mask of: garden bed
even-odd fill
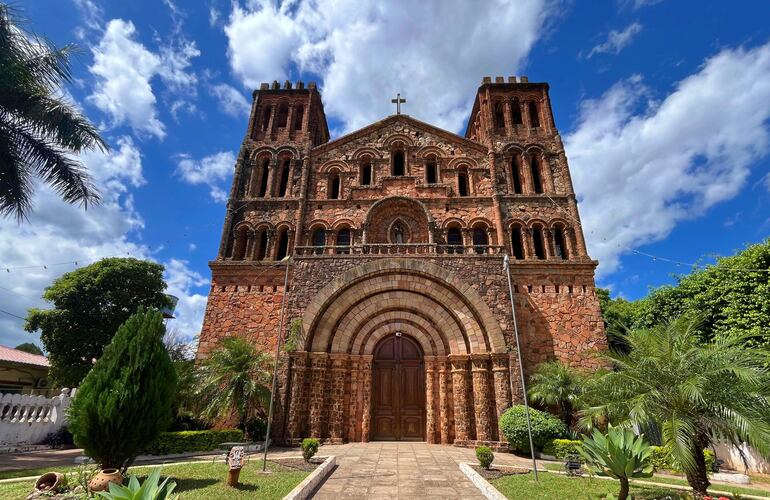
[[[522,467],[515,467],[492,465],[489,470],[474,464],[469,464],[471,468],[488,481],[500,478],[509,475],[529,474],[532,470]]]
[[[323,460],[316,459],[308,465],[301,459],[283,459],[281,460],[268,460],[267,467],[269,474],[262,474],[262,460],[254,460],[247,462],[241,471],[238,488],[226,487],[227,466],[221,462],[196,462],[161,466],[161,477],[171,477],[177,484],[176,493],[186,500],[216,500],[257,498],[264,499],[281,499],[290,492],[310,474]],[[34,480],[0,484],[0,498],[24,498],[33,491]],[[141,481],[153,470],[153,466],[138,466],[129,468],[129,473],[137,475]]]

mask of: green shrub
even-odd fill
[[[257,417],[253,417],[246,420],[244,427],[246,437],[251,441],[264,441],[267,429],[267,424],[266,420]]]
[[[476,447],[475,451],[477,459],[482,468],[489,469],[494,459],[494,455],[492,451],[489,447],[485,446]]]
[[[303,458],[308,461],[317,453],[319,446],[319,440],[314,438],[304,438],[301,444]]]
[[[172,494],[176,486],[176,482],[167,477],[161,484],[160,479],[160,468],[156,468],[145,480],[141,486],[136,476],[131,475],[128,486],[110,483],[108,492],[98,492],[98,496],[111,500],[169,500],[176,499],[180,496]]]
[[[104,468],[119,468],[123,473],[139,454],[155,441],[163,430],[167,429],[172,417],[172,403],[177,383],[176,372],[163,342],[165,330],[161,313],[156,310],[140,309],[130,317],[119,328],[76,392],[69,410],[69,427],[75,443]]]
[[[164,455],[182,453],[197,451],[209,451],[216,450],[219,444],[225,442],[239,442],[243,441],[243,432],[238,429],[222,429],[220,430],[186,431],[174,432],[163,432],[159,437],[146,451],[147,454],[158,455]]]
[[[500,418],[500,427],[511,448],[527,454],[530,450],[525,409],[524,405],[514,405],[505,412]],[[533,443],[536,450],[541,450],[551,440],[568,436],[568,429],[563,422],[551,414],[530,408],[530,414]]]
[[[553,439],[544,445],[542,452],[560,459],[565,459],[576,456],[579,456],[579,451],[582,446],[582,441],[578,440],[562,439]]]
[[[680,468],[673,458],[669,449],[664,446],[653,446],[652,463],[655,471],[663,470],[667,470],[678,473],[682,472]],[[715,453],[711,450],[707,449],[703,451],[706,464],[706,468],[709,473],[714,471],[716,460]]]

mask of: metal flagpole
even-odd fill
[[[273,410],[277,381],[277,375],[284,319],[285,303],[288,292],[288,277],[291,257],[287,256],[281,261],[286,263],[284,286],[282,299],[278,334],[277,338],[273,372],[270,402],[266,433],[263,447],[264,449],[262,472],[266,472],[267,455],[273,414]]]
[[[516,344],[522,391],[528,430],[528,435],[533,465],[534,477],[535,481],[538,481],[538,474],[532,435],[532,431],[525,380],[521,352],[521,346],[519,338],[512,284],[511,280],[509,262],[509,257],[505,253],[503,261],[503,266],[506,272],[510,298]]]

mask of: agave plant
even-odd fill
[[[160,468],[153,471],[145,480],[141,485],[135,475],[130,477],[128,486],[119,485],[114,483],[110,483],[108,492],[99,492],[99,496],[112,500],[173,500],[178,498],[178,495],[172,495],[173,491],[176,487],[176,482],[172,481],[167,478],[159,485],[160,475]]]
[[[629,490],[629,478],[646,477],[651,477],[653,473],[653,466],[651,461],[652,449],[642,435],[637,436],[630,430],[610,426],[606,436],[595,430],[591,436],[583,438],[583,446],[577,450],[588,464],[595,466],[598,470],[597,474],[612,477],[620,481],[621,489],[618,495],[618,500],[626,500]]]

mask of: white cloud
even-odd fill
[[[606,275],[618,269],[620,255],[630,249],[665,238],[680,221],[698,216],[717,203],[735,196],[744,185],[754,161],[767,154],[770,141],[768,122],[770,118],[770,43],[748,50],[742,48],[725,50],[707,60],[697,72],[679,82],[674,90],[660,102],[646,101],[651,93],[638,75],[617,83],[598,99],[583,101],[576,128],[564,139],[580,204],[590,254],[600,261],[599,273]]]
[[[634,0],[634,4],[633,7],[634,9],[638,9],[643,7],[655,5],[662,2],[664,0]]]
[[[230,177],[234,169],[235,157],[233,153],[229,152],[221,152],[211,155],[205,157],[200,160],[195,160],[187,154],[180,154],[177,158],[177,166],[176,173],[180,175],[185,182],[193,185],[202,184],[208,185],[210,189],[210,194],[213,199],[218,202],[223,202],[227,201],[227,193],[220,184]]]
[[[209,12],[209,26],[214,27],[218,25],[220,16],[220,13],[215,7],[211,6]]]
[[[166,134],[165,127],[159,118],[156,106],[157,101],[152,81],[157,75],[168,90],[177,97],[170,100],[169,107],[174,118],[179,110],[184,109],[191,112],[197,109],[190,99],[195,98],[198,79],[192,68],[192,59],[201,55],[195,43],[185,38],[181,30],[181,14],[172,3],[167,2],[172,14],[174,29],[167,42],[159,42],[158,52],[153,52],[137,40],[138,34],[132,22],[119,19],[109,21],[98,45],[93,51],[95,60],[89,70],[96,78],[95,87],[88,100],[111,118],[111,127],[127,124],[140,136],[153,136],[163,140]]]
[[[321,76],[326,113],[343,121],[343,132],[357,128],[394,113],[389,100],[399,91],[407,98],[406,113],[453,131],[461,130],[482,76],[510,75],[520,67],[550,16],[556,13],[555,3],[545,0],[478,2],[454,1],[389,3],[387,9],[377,0],[321,0],[306,3],[286,2],[277,7],[266,0],[252,0],[246,9],[235,4],[225,28],[228,39],[228,55],[231,68],[247,87],[256,88],[260,82],[289,79],[291,67]]]
[[[128,123],[137,134],[154,136],[163,139],[166,135],[164,126],[157,117],[156,100],[150,81],[161,69],[161,58],[156,54],[146,49],[144,45],[135,40],[136,30],[132,22],[114,18],[108,24],[100,43],[94,51],[94,62],[89,71],[97,77],[94,91],[88,98],[95,106],[112,118],[112,126]]]
[[[609,33],[606,41],[593,47],[586,57],[590,58],[595,54],[606,53],[615,54],[619,54],[624,48],[630,44],[635,35],[641,32],[643,27],[640,23],[634,22],[621,31],[611,30]]]
[[[190,268],[187,260],[172,259],[166,263],[165,277],[168,287],[166,292],[179,298],[174,315],[175,319],[169,324],[169,328],[177,331],[188,341],[199,334],[202,323],[207,301],[207,292],[202,294],[194,292],[196,288],[204,287],[209,284],[209,280]]]
[[[86,27],[92,30],[96,30],[100,29],[103,23],[103,11],[102,7],[92,0],[73,0],[74,4],[80,12]]]
[[[221,106],[222,111],[234,117],[248,117],[250,113],[251,105],[242,92],[227,84],[218,84],[211,87],[212,94],[217,98]]]

